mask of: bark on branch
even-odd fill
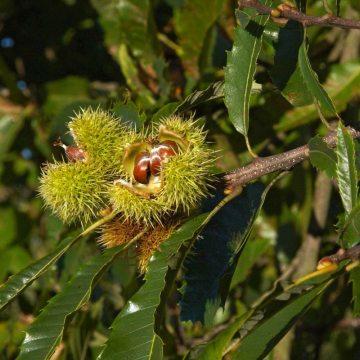
[[[297,164],[305,160],[309,159],[309,145],[305,145],[277,155],[265,157],[259,157],[249,164],[241,168],[225,173],[217,175],[219,182],[217,187],[222,188],[232,189],[238,186],[244,185],[264,175],[278,171],[286,171],[292,169]],[[332,148],[336,147],[336,131],[333,131],[323,138],[327,145]],[[348,126],[347,129],[353,139],[360,138],[360,123],[352,126]]]
[[[269,15],[273,16],[273,19],[284,19],[297,21],[302,23],[304,27],[316,26],[331,27],[338,27],[346,29],[360,29],[360,22],[358,21],[347,19],[332,15],[316,16],[306,14],[301,12],[295,8],[286,5],[282,6],[283,10],[281,10],[267,6],[263,4],[257,0],[239,0],[239,8],[249,8],[253,9],[257,11],[259,15]],[[280,17],[278,15],[280,11]]]

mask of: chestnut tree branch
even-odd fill
[[[226,188],[230,190],[236,187],[244,185],[249,182],[259,178],[264,175],[279,171],[287,171],[292,169],[295,165],[300,163],[305,160],[309,159],[309,145],[304,145],[295,149],[279,154],[266,157],[259,157],[246,166],[242,167],[226,173],[218,174],[216,178],[220,181],[217,185],[218,188]],[[327,136],[323,137],[323,141],[331,148],[336,148],[336,131],[331,131]],[[352,138],[360,138],[360,123],[354,124],[356,125],[346,127]]]
[[[346,29],[360,29],[360,22],[355,20],[346,19],[336,16],[327,14],[323,16],[315,16],[306,14],[301,12],[295,8],[285,5],[282,6],[282,10],[270,7],[263,4],[257,0],[239,0],[239,8],[248,8],[253,9],[257,11],[259,15],[271,15],[274,20],[279,19],[284,19],[297,21],[303,24],[304,27],[316,26],[329,27],[338,27]]]

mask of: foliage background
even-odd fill
[[[74,234],[78,229],[65,226],[42,207],[42,200],[36,196],[41,163],[61,156],[61,149],[52,147],[52,143],[67,130],[65,125],[74,112],[85,106],[109,108],[129,97],[149,119],[165,104],[182,100],[196,89],[206,89],[212,82],[223,80],[227,51],[231,50],[234,36],[236,2],[229,0],[160,0],[156,1],[144,0],[3,0],[0,6],[0,282],[51,251],[61,239]],[[318,174],[309,162],[304,162],[272,188],[236,271],[224,312],[219,310],[215,318],[215,333],[235,314],[240,315],[259,298],[290,265],[302,243],[312,234],[314,220],[312,207],[316,181],[320,186],[326,186],[327,178]],[[269,359],[354,359],[360,356],[359,321],[352,316],[351,293],[348,276],[343,275],[331,285],[300,322],[269,355]],[[140,287],[143,281],[137,272],[134,257],[118,260],[91,294],[91,308],[88,303],[76,314],[54,359],[95,359],[110,333],[109,327],[126,302]],[[311,28],[309,32],[309,56],[314,69],[332,98],[343,119],[349,124],[358,120],[360,81],[360,32],[355,30]],[[23,330],[30,324],[51,297],[59,292],[85,261],[102,252],[96,243],[95,233],[69,250],[52,269],[39,279],[0,315],[0,359],[15,359],[24,336]],[[316,134],[325,134],[314,107],[293,108],[276,90],[253,95],[251,101],[249,138],[256,152],[264,156],[291,149],[304,144]],[[251,161],[242,137],[234,130],[222,98],[196,107],[196,114],[209,132],[208,139],[221,154],[213,172],[224,172],[244,165]],[[166,319],[168,326],[165,354],[180,353],[214,334],[210,326],[179,322],[179,307],[180,295],[174,287],[169,299]],[[319,257],[336,252],[335,218],[341,211],[341,201],[334,181],[330,184],[331,200],[321,246],[304,259],[298,271],[304,274],[313,270]],[[258,83],[270,86],[269,72],[274,65],[274,50],[270,39],[278,37],[276,27],[269,26],[255,77]],[[342,0],[341,16],[360,20],[360,9],[357,1]],[[307,12],[319,16],[324,13],[321,1],[308,1]],[[129,104],[129,119],[138,110]],[[266,185],[273,176],[265,176],[261,179]],[[68,135],[61,138],[67,144],[71,141]],[[182,286],[180,276],[176,286]]]

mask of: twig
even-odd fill
[[[304,27],[316,26],[329,27],[337,27],[349,29],[360,29],[360,22],[355,20],[345,19],[332,15],[316,16],[305,14],[299,11],[295,8],[285,5],[283,5],[281,10],[267,6],[263,4],[257,0],[239,0],[239,8],[249,8],[253,9],[257,11],[259,15],[274,15],[274,19],[282,19],[293,20],[302,23]]]
[[[234,189],[235,187],[244,185],[249,182],[259,178],[264,175],[279,171],[284,171],[292,169],[297,164],[305,160],[309,159],[309,145],[305,145],[295,149],[276,155],[265,157],[259,157],[249,164],[241,168],[225,173],[217,175],[218,182],[217,187],[219,188]],[[333,131],[323,138],[327,145],[333,149],[336,145],[336,131]],[[353,139],[360,138],[360,123],[352,126],[353,127],[348,126],[347,129]]]

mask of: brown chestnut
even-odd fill
[[[77,161],[86,161],[86,158],[82,150],[74,146],[66,146],[66,145],[62,143],[60,136],[57,141],[52,145],[56,146],[60,146],[64,148],[65,150],[65,154],[67,155],[68,159],[74,163]]]
[[[150,173],[156,176],[160,174],[161,169],[161,161],[169,157],[174,156],[179,152],[179,147],[177,143],[171,140],[166,140],[152,148],[150,154]]]
[[[135,158],[135,165],[133,173],[134,179],[139,183],[144,184],[148,184],[149,182],[150,173],[149,169],[150,159],[150,155],[148,151],[143,151],[145,152],[140,152]]]

